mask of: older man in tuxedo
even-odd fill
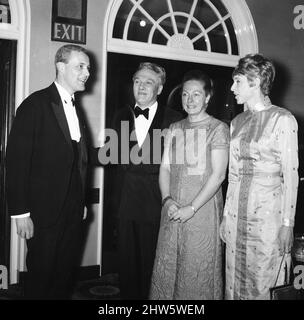
[[[140,64],[133,77],[133,93],[136,102],[134,106],[122,109],[116,114],[113,126],[118,134],[120,144],[117,150],[122,150],[119,163],[122,167],[123,171],[120,205],[119,209],[118,242],[119,267],[121,295],[123,299],[147,299],[148,297],[158,235],[162,200],[158,184],[159,168],[163,146],[159,138],[159,134],[154,134],[166,128],[173,122],[181,119],[181,115],[174,110],[158,104],[157,99],[161,93],[166,79],[165,69],[154,63],[146,62]],[[101,148],[99,154],[100,163],[105,154]],[[129,139],[129,146],[122,140],[125,138]]]
[[[80,251],[81,225],[83,217],[87,155],[83,120],[74,96],[77,91],[84,91],[86,82],[89,76],[90,61],[86,50],[82,47],[74,45],[65,45],[58,50],[55,57],[56,79],[49,87],[33,93],[18,107],[8,141],[6,162],[7,166],[8,204],[9,213],[16,218],[17,232],[23,238],[27,239],[27,273],[25,289],[26,298],[35,299],[64,299],[68,298],[71,277]]]

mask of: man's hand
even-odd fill
[[[280,254],[283,255],[283,253],[290,253],[293,242],[293,227],[281,226],[278,236],[279,246]]]
[[[87,216],[87,207],[84,207],[84,209],[83,218],[81,219],[86,220]]]
[[[28,239],[32,238],[34,234],[34,226],[31,218],[30,217],[27,217],[23,218],[16,218],[17,233],[21,238]]]

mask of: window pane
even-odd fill
[[[213,0],[211,1],[213,4],[218,10],[222,17],[226,15],[227,13],[228,15],[228,12],[226,8],[223,4],[221,0]]]
[[[152,41],[153,44],[166,45],[168,40],[162,33],[157,30],[156,30],[153,36]]]
[[[203,51],[207,51],[207,47],[205,37],[203,37],[201,38],[195,42],[194,42],[193,46],[194,44],[194,49],[197,50]]]
[[[152,27],[152,23],[138,10],[137,9],[132,17],[129,28],[128,33],[127,39],[130,40],[142,42],[147,42],[149,33]]]
[[[0,23],[11,23],[11,14],[9,5],[8,0],[0,0]]]
[[[178,11],[188,13],[190,13],[192,5],[193,5],[194,0],[171,0],[171,4],[172,4],[173,11]]]
[[[207,28],[212,25],[219,20],[218,19],[218,18],[211,7],[204,1],[199,1],[195,11],[194,16],[197,20],[201,22],[204,27]]]
[[[132,9],[133,5],[131,5],[129,1],[123,1],[120,7],[116,16],[116,17],[113,30],[113,38],[117,38],[121,39],[123,38],[123,34],[124,26],[130,11]]]
[[[203,30],[201,29],[197,23],[193,22],[191,22],[189,30],[187,35],[188,35],[189,38],[192,39],[201,34],[202,34]]]
[[[186,17],[182,16],[175,16],[176,24],[177,24],[177,28],[179,33],[183,33],[188,19]]]
[[[208,33],[211,45],[211,51],[213,52],[224,53],[228,53],[227,46],[226,38],[224,34],[224,31],[222,25],[220,25]]]
[[[160,26],[168,33],[168,35],[172,36],[174,33],[173,27],[172,25],[171,18],[169,17],[165,19],[161,22]]]
[[[231,45],[232,50],[232,54],[234,55],[238,55],[239,53],[238,45],[236,36],[235,32],[234,27],[230,18],[225,21],[225,22],[229,33]]]
[[[145,11],[157,21],[158,19],[167,13],[168,13],[168,9],[167,2],[166,0],[157,1],[153,0],[154,1],[148,0],[144,0],[141,4],[141,5]]]

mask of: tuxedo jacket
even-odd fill
[[[69,129],[60,96],[54,83],[45,89],[35,92],[25,99],[17,110],[8,140],[6,161],[8,210],[10,215],[17,215],[29,212],[35,226],[47,227],[55,224],[60,216],[69,187],[70,179],[73,165],[74,155]],[[85,129],[82,115],[76,104],[76,111],[78,116],[81,135],[81,139],[78,145],[79,160],[78,164],[84,199],[87,161],[87,155],[85,137]]]
[[[153,131],[159,132],[169,127],[170,124],[181,119],[182,115],[172,109],[163,107],[159,105],[157,110],[142,146],[138,146],[135,133],[133,136],[133,141],[130,141],[127,149],[125,146],[125,137],[129,137],[134,129],[134,117],[132,108],[128,107],[120,110],[115,117],[113,126],[118,133],[119,143],[120,164],[122,168],[123,175],[120,179],[120,183],[122,183],[119,216],[122,219],[153,223],[159,223],[161,208],[161,196],[159,186],[159,171],[163,147],[164,138],[160,141],[158,136],[153,134]],[[131,155],[133,151],[142,161],[138,163],[134,163]],[[126,155],[121,155],[121,150],[129,153],[129,162],[126,163]],[[120,125],[124,122],[123,126]]]

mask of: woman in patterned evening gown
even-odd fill
[[[222,299],[222,251],[219,230],[222,215],[223,203],[221,185],[225,177],[228,162],[229,138],[229,129],[226,124],[214,118],[206,113],[206,108],[213,91],[212,82],[209,77],[200,71],[195,70],[189,72],[184,76],[182,88],[182,104],[189,117],[171,125],[165,140],[165,148],[161,166],[159,179],[163,202],[160,228],[153,273],[150,294],[150,299]]]
[[[231,89],[235,95],[238,104],[245,104],[248,109],[236,117],[231,124],[230,160],[229,165],[229,180],[223,220],[221,227],[221,237],[226,243],[226,299],[252,299],[266,300],[270,298],[269,288],[273,286],[280,269],[280,264],[284,253],[287,266],[290,262],[290,251],[293,239],[293,229],[297,195],[298,176],[297,135],[297,122],[290,112],[282,108],[272,105],[268,97],[275,73],[273,63],[259,54],[245,56],[240,60],[233,74],[233,84]],[[283,284],[284,278],[284,268],[282,266],[277,285]]]

